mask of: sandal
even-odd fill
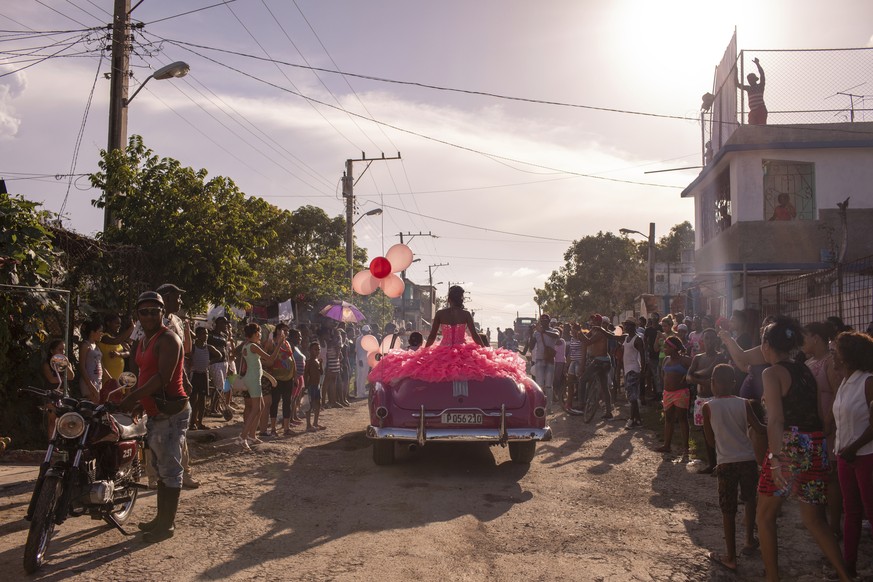
[[[283,433],[284,436],[293,436],[295,433],[289,429],[286,429]]]
[[[665,445],[654,449],[653,448],[654,452],[665,453],[672,453],[672,449]]]
[[[742,548],[740,552],[741,555],[747,557],[752,556],[758,549],[761,543],[756,539],[752,545],[747,545]]]

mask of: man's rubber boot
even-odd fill
[[[159,521],[151,531],[148,531],[143,534],[143,541],[146,543],[153,543],[160,542],[173,537],[175,526],[174,522],[178,506],[181,489],[166,487],[158,516]]]
[[[163,505],[163,500],[165,487],[162,481],[158,481],[157,492],[157,512],[154,518],[147,522],[140,522],[138,525],[138,529],[144,532],[152,531],[159,523],[159,519],[161,514],[161,509]]]

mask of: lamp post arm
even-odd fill
[[[153,77],[153,75],[148,76],[143,82],[129,98],[123,100],[123,105],[126,107],[131,103],[136,96],[145,86]]]

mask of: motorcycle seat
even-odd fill
[[[119,434],[120,440],[128,440],[136,438],[145,437],[147,432],[146,425],[143,419],[135,423],[130,415],[122,413],[112,413],[112,417]]]

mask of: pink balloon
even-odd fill
[[[355,292],[362,295],[367,295],[372,294],[375,290],[379,288],[379,281],[372,276],[369,270],[359,271],[353,278],[352,285]]]
[[[377,357],[378,353],[377,351],[373,351],[368,353],[368,364],[371,368],[376,366],[378,362]]]
[[[361,346],[365,351],[369,352],[373,352],[379,350],[379,344],[378,340],[375,336],[371,335],[365,335],[361,340]]]
[[[377,279],[382,279],[392,273],[392,267],[390,261],[384,257],[375,257],[370,264],[370,271],[373,277]]]
[[[393,334],[389,334],[384,337],[382,342],[381,349],[382,354],[387,353],[392,349],[391,345]],[[395,344],[393,349],[402,349],[402,341],[400,337],[397,337]]]
[[[394,298],[400,297],[404,291],[405,285],[401,278],[395,274],[392,273],[379,281],[379,285],[387,297]]]
[[[391,272],[396,273],[408,268],[412,264],[413,258],[413,253],[407,245],[403,244],[395,244],[390,248],[386,254],[387,259],[391,265]]]

